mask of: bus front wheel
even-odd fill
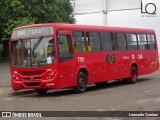
[[[79,72],[77,76],[77,85],[74,89],[75,92],[78,93],[82,93],[86,91],[87,85],[87,77],[85,73],[83,72]]]
[[[47,93],[47,89],[35,89],[35,92],[40,95],[45,95]]]

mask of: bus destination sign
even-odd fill
[[[14,30],[12,34],[12,38],[21,38],[28,37],[39,36],[50,35],[54,33],[53,28],[52,26],[40,26],[38,27],[33,27],[25,28]]]

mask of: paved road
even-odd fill
[[[75,94],[71,89],[57,90],[52,90],[48,91],[47,95],[43,96],[38,95],[33,91],[20,91],[16,92],[12,91],[10,87],[1,87],[0,92],[0,111],[20,111],[18,110],[27,111],[37,110],[39,111],[43,110],[44,111],[96,111],[150,111],[160,111],[160,70],[152,74],[144,76],[139,78],[138,82],[135,84],[125,84],[121,82],[113,82],[109,83],[107,87],[105,88],[94,86],[89,86],[86,93],[80,94]],[[129,118],[115,118],[115,120],[119,120],[123,119],[127,120]],[[160,120],[160,118],[152,118],[152,119],[156,120]],[[112,118],[100,118],[103,119],[114,119]],[[141,120],[143,118],[136,118],[137,120]],[[79,118],[71,118],[74,119],[81,119]],[[146,118],[150,120],[151,118]],[[54,118],[57,119],[61,119],[59,118]],[[85,119],[87,120],[87,118],[83,118]],[[97,119],[99,118],[95,118],[93,119]],[[48,119],[50,118],[45,118]]]
[[[10,74],[9,61],[7,60],[2,60],[4,61],[0,60],[0,87],[4,87],[9,86],[11,85],[10,78]]]

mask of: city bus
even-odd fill
[[[12,89],[16,91],[18,90],[31,89],[35,90],[39,94],[46,94],[47,90],[51,89],[74,88],[74,91],[78,93],[82,93],[86,91],[87,86],[93,84],[99,85],[103,85],[112,80],[123,80],[128,82],[132,84],[136,83],[138,76],[149,74],[159,69],[159,63],[158,50],[156,36],[155,31],[151,29],[130,28],[99,26],[79,25],[71,24],[49,23],[44,24],[36,24],[19,27],[14,29],[11,36],[9,45],[10,57],[10,65],[11,77]]]

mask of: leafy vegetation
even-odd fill
[[[1,0],[0,5],[0,38],[10,35],[13,28],[24,25],[42,23],[58,22],[59,23],[74,23],[75,21],[72,14],[73,10],[72,6],[70,4],[70,0]]]

